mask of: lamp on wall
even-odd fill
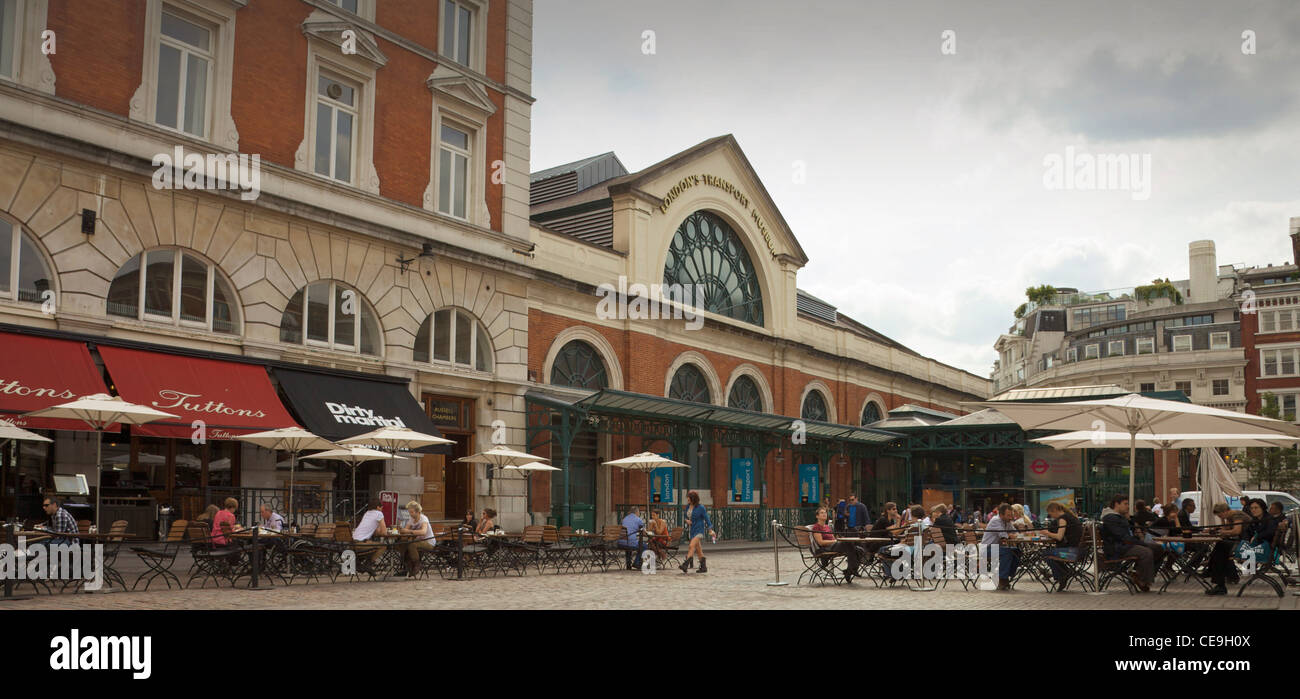
[[[404,275],[407,271],[410,264],[422,258],[434,259],[435,255],[433,249],[432,243],[425,241],[422,245],[422,252],[417,256],[409,258],[404,258],[399,255],[396,259],[396,261],[400,267],[400,270]]]

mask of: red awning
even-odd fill
[[[84,396],[108,392],[84,342],[0,332],[0,416],[26,429],[55,429],[92,431],[88,424],[76,420],[22,417],[24,413],[72,401]],[[110,425],[106,431],[119,432],[119,425]]]
[[[197,428],[193,423],[201,420],[208,440],[229,440],[243,434],[297,425],[279,400],[264,367],[252,364],[172,355],[139,350],[100,346],[98,350],[120,395],[129,401],[179,415],[183,421],[161,421],[132,427],[133,434],[192,439]]]

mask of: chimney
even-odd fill
[[[1300,217],[1291,217],[1289,221],[1290,226],[1290,235],[1292,243],[1293,253],[1293,264],[1300,266]]]
[[[1189,303],[1203,303],[1217,300],[1217,288],[1218,284],[1215,245],[1212,240],[1192,241],[1189,245]]]

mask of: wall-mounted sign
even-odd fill
[[[732,501],[737,502],[748,503],[753,501],[753,480],[754,466],[752,458],[737,458],[731,460],[731,479]]]
[[[769,252],[773,257],[777,257],[774,240],[757,208],[751,205],[749,198],[738,188],[728,181],[715,175],[707,174],[688,175],[681,180],[666,193],[659,208],[661,213],[666,213],[674,201],[686,190],[701,184],[718,188],[731,195],[742,208],[746,211],[762,238]]]
[[[432,422],[440,428],[464,429],[468,428],[466,417],[465,402],[458,399],[442,399],[429,397],[428,401],[429,405],[429,416]]]
[[[1058,451],[1050,448],[1028,449],[1023,451],[1024,467],[1024,485],[1042,485],[1077,486],[1082,484],[1081,451],[1074,449]]]
[[[821,502],[819,475],[819,464],[799,464],[799,496],[801,505],[815,505]]]
[[[677,469],[669,468],[655,468],[651,473],[651,498],[653,503],[671,504],[675,502],[675,479],[674,474]],[[659,455],[668,459],[672,458],[671,453],[663,453]]]

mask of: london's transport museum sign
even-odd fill
[[[666,213],[676,199],[686,190],[701,184],[718,188],[730,194],[749,214],[751,219],[760,233],[770,253],[775,258],[777,254],[772,237],[756,207],[751,206],[749,198],[738,188],[723,178],[709,174],[687,175],[667,192],[659,209],[661,213]]]

